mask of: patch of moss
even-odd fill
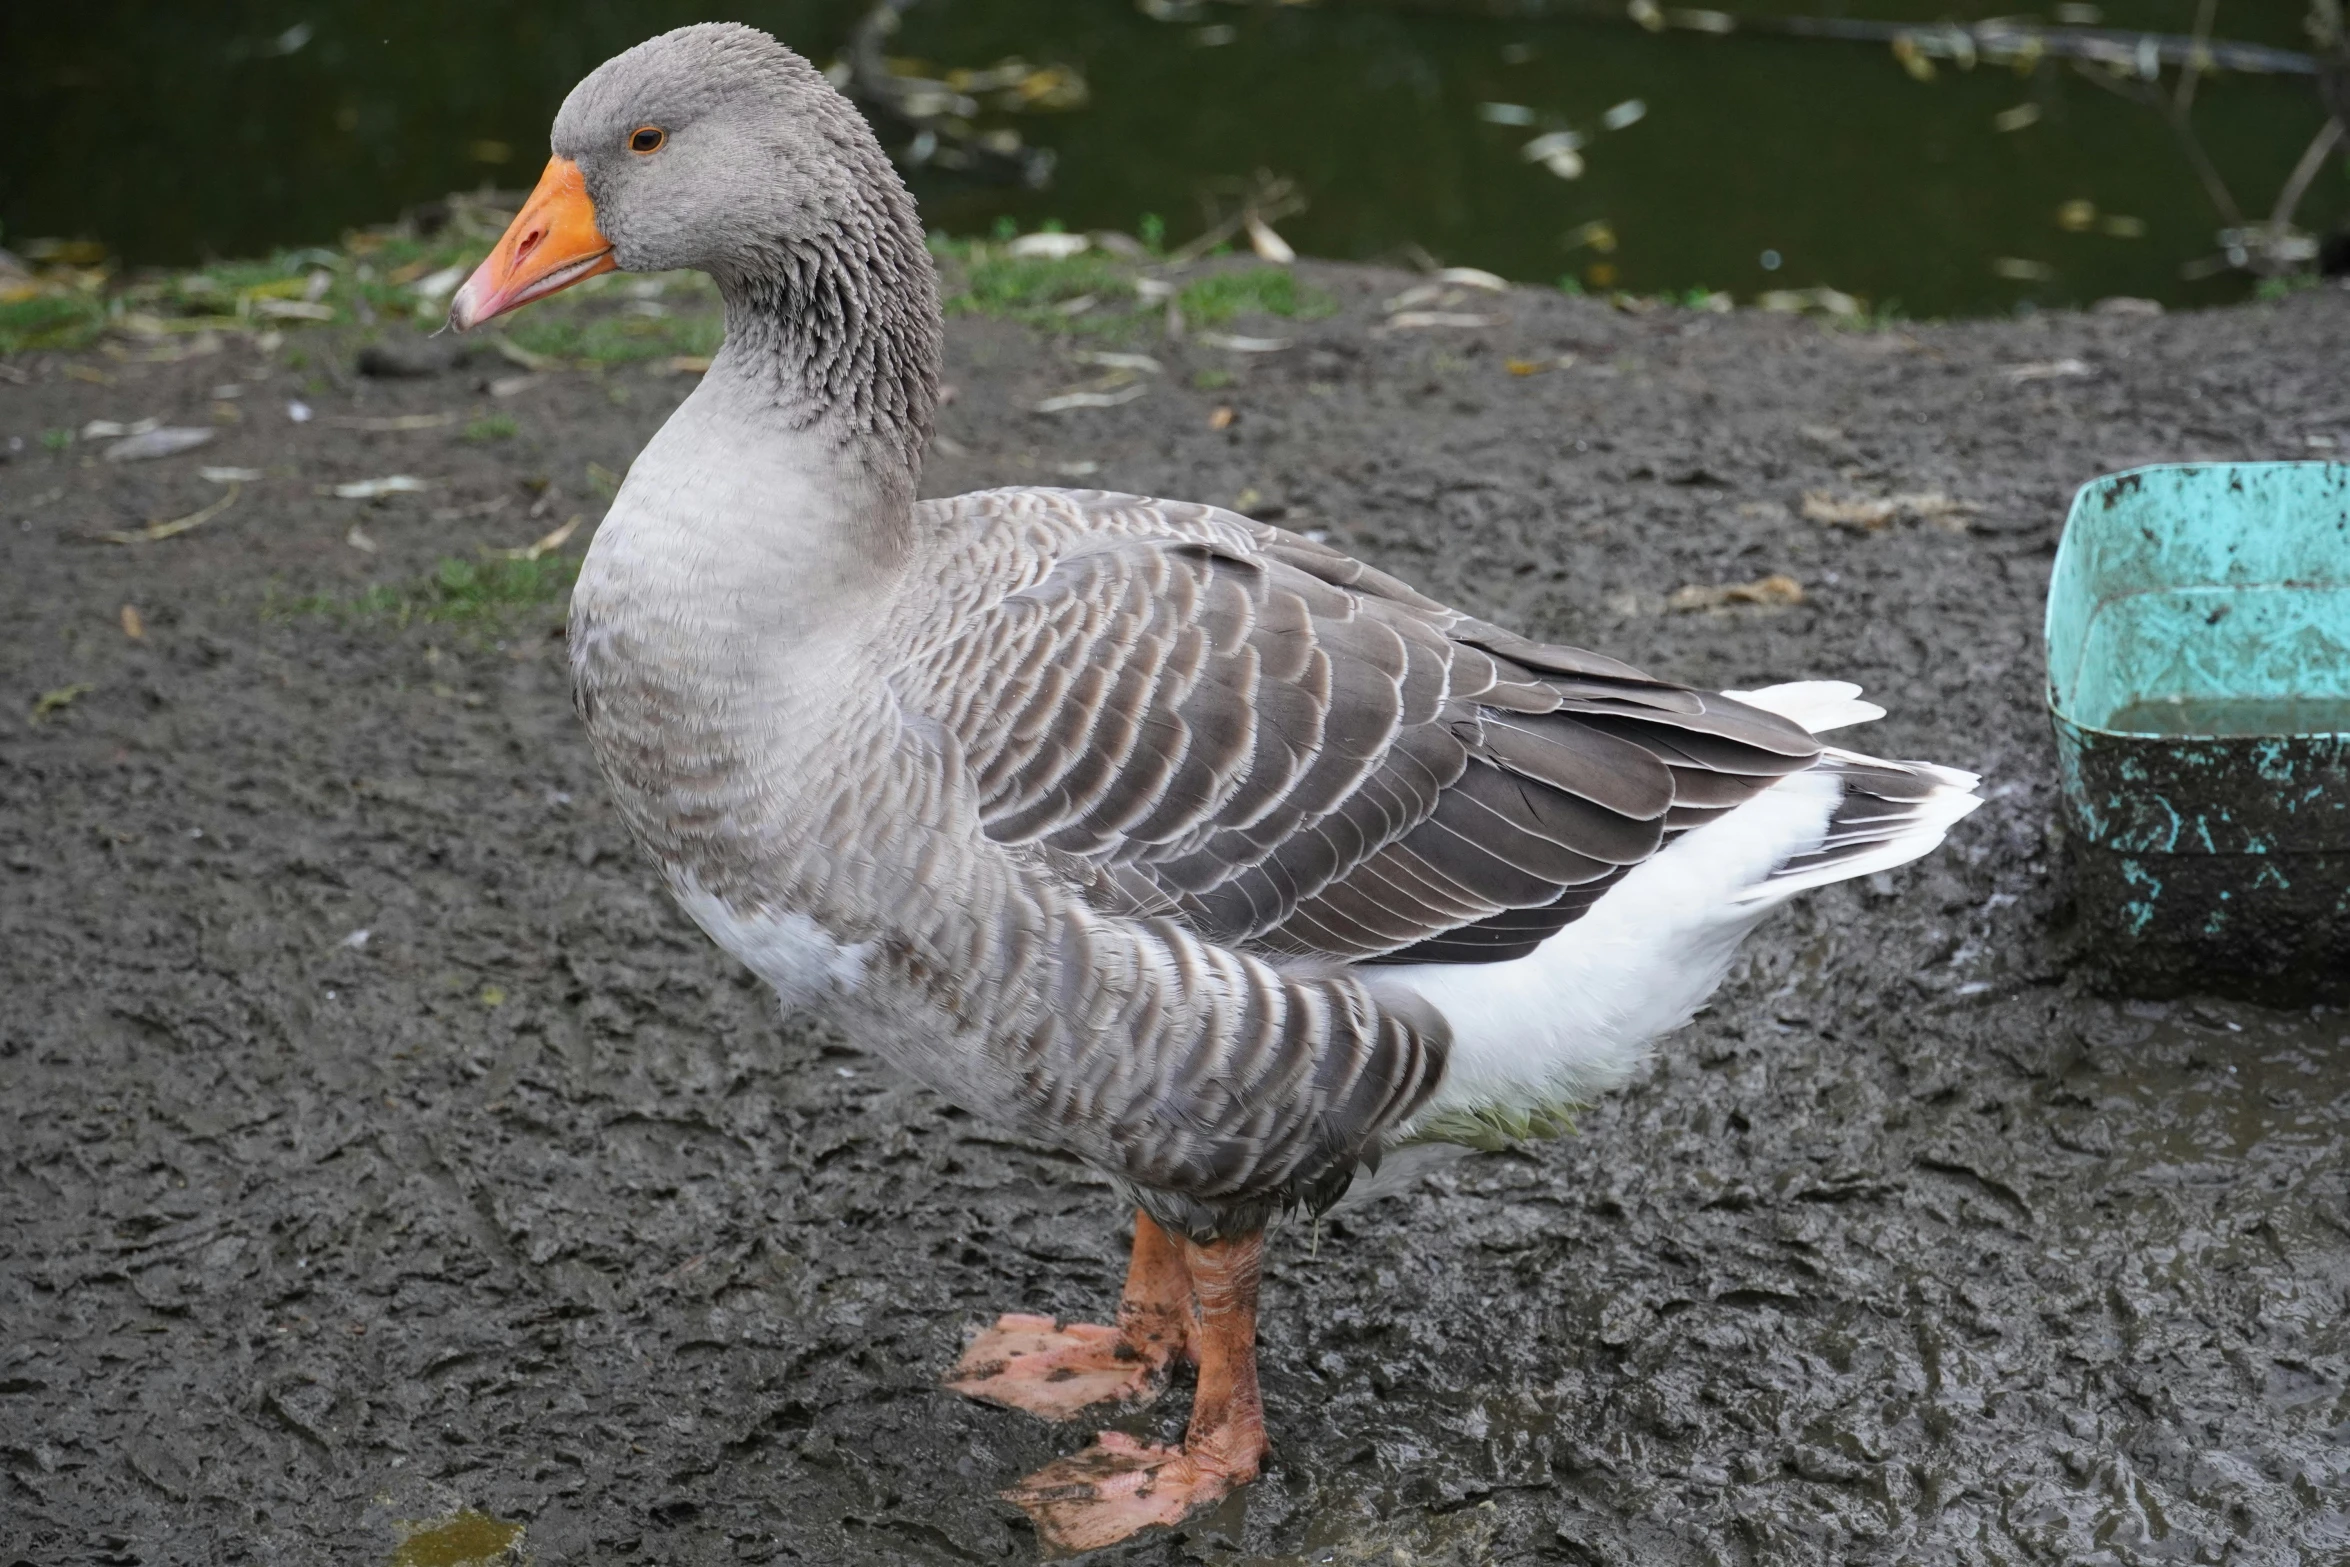
[[[461,432],[461,439],[478,444],[510,439],[518,433],[518,424],[511,415],[498,413],[471,420]]]
[[[87,346],[103,332],[107,318],[103,301],[89,294],[60,292],[44,294],[0,304],[0,354],[37,350],[70,350]]]
[[[1177,301],[1187,320],[1206,325],[1220,324],[1243,314],[1262,314],[1288,318],[1315,319],[1335,312],[1338,303],[1326,293],[1300,281],[1290,269],[1271,265],[1242,270],[1217,272],[1193,281],[1182,290]]]

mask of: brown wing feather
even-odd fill
[[[988,835],[1093,869],[1101,896],[1166,913],[1207,939],[1247,950],[1356,961],[1492,961],[1520,955],[1580,915],[1622,875],[1684,830],[1716,817],[1819,756],[1820,746],[1797,725],[1718,695],[1675,686],[1598,655],[1540,644],[1449,610],[1390,577],[1322,545],[1202,508],[1161,535],[1089,536],[983,616],[950,661],[959,686],[990,688],[941,715],[970,760]],[[1129,529],[1137,502],[1111,497]]]

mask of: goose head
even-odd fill
[[[460,331],[612,269],[640,272],[690,268],[741,288],[788,273],[806,253],[868,250],[890,230],[915,227],[910,200],[863,119],[807,61],[761,31],[737,24],[701,24],[657,36],[609,60],[575,86],[554,120],[549,163],[519,215],[452,301],[448,322]]]

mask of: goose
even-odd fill
[[[1883,714],[1841,681],[1708,692],[1478,620],[1324,543],[1209,505],[1037,486],[918,500],[944,332],[933,267],[911,198],[864,120],[802,57],[749,26],[704,23],[656,36],[594,69],[559,108],[543,178],[449,309],[459,331],[609,270],[700,269],[722,294],[726,333],[703,378],[637,456],[581,563],[567,626],[576,702],[616,807],[688,916],[779,995],[956,1104],[1103,1172],[1134,1211],[1131,1260],[1113,1321],[1092,1325],[1014,1311],[978,1333],[946,1380],[959,1393],[1057,1420],[1156,1396],[1179,1360],[1197,1367],[1193,1410],[1176,1447],[1109,1433],[1005,1491],[1053,1547],[1085,1551],[1179,1520],[1253,1479],[1269,1452],[1254,1347],[1265,1231],[1435,1156],[1553,1133],[1705,1003],[1747,932],[1790,896],[1917,859],[1979,802],[1971,773],[1860,755],[1817,736]]]

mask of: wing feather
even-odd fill
[[[1207,509],[1073,494],[1074,520],[1053,546],[1049,529],[1021,540],[1044,553],[923,672],[915,703],[953,731],[969,761],[985,831],[1005,845],[1035,845],[1082,872],[1089,896],[1165,912],[1197,936],[1241,950],[1325,960],[1495,961],[1520,954],[1582,914],[1629,867],[1819,757],[1822,747],[1792,721],[1713,693],[1676,686],[1599,655],[1537,642],[1455,612],[1330,547]],[[1903,778],[1889,777],[1882,813],[1860,801],[1838,825],[1854,844],[1899,812]],[[1232,1026],[1251,1040],[1275,1024],[1250,1011]],[[1252,1053],[1223,1064],[1246,1080]]]

